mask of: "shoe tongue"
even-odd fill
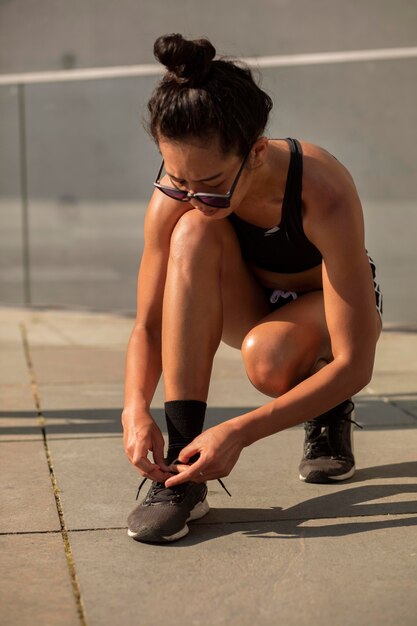
[[[314,434],[310,439],[308,449],[309,447],[308,456],[310,458],[316,458],[320,456],[331,456],[331,451],[329,445],[328,438],[325,430],[323,431],[319,427]]]
[[[170,488],[165,486],[164,483],[156,482],[152,487],[151,493],[149,495],[153,503],[163,502],[167,502],[172,501],[172,499],[180,494],[184,491],[185,486],[181,485],[175,486]]]

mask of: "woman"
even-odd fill
[[[143,476],[154,481],[145,499],[128,517],[128,534],[138,541],[166,542],[178,539],[188,533],[187,520],[200,518],[208,512],[206,481],[229,475],[243,448],[276,432],[306,421],[304,454],[300,466],[300,478],[310,483],[347,479],[355,473],[352,446],[352,395],[360,391],[371,379],[376,343],[381,330],[381,297],[375,281],[374,267],[365,250],[362,208],[352,179],[346,168],[323,148],[291,139],[268,139],[264,133],[272,103],[269,97],[256,85],[249,70],[225,60],[214,60],[215,50],[208,40],[186,41],[179,34],[160,37],[154,45],[155,55],[168,69],[149,101],[149,130],[163,157],[145,220],[145,245],[139,273],[137,317],[127,351],[125,404],[122,417],[126,455]],[[263,406],[202,432],[213,358],[221,340],[240,350],[250,382],[273,400]],[[162,434],[148,410],[162,370],[165,393],[165,409],[169,442],[166,459]]]

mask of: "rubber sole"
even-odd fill
[[[307,476],[303,476],[299,473],[299,479],[304,482],[311,483],[327,484],[328,483],[346,480],[350,478],[354,475],[355,471],[355,465],[349,471],[343,474],[335,476],[330,476],[326,473],[321,471],[316,471],[312,472]]]
[[[167,536],[161,535],[154,530],[148,529],[140,534],[129,529],[128,528],[127,535],[137,541],[149,543],[170,543],[178,540],[185,536],[189,533],[189,528],[187,522],[199,519],[206,515],[210,509],[207,499],[204,500],[204,501],[197,503],[190,513],[183,528],[173,535]]]

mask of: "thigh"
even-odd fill
[[[250,331],[244,341],[242,348],[242,356],[248,369],[258,369],[268,372],[267,377],[271,377],[271,372],[278,372],[284,382],[284,386],[292,386],[314,372],[319,362],[330,362],[333,358],[330,335],[328,330],[325,313],[323,291],[318,290],[300,295],[294,300],[272,311],[259,321]],[[376,341],[381,331],[381,321],[378,307],[375,311],[376,333]]]
[[[222,241],[221,288],[223,311],[222,341],[234,348],[241,349],[242,343],[248,332],[262,319],[270,313],[271,308],[266,296],[264,288],[260,285],[247,262],[243,259],[239,242],[235,232],[229,221],[227,219],[216,222],[221,228]]]
[[[310,329],[320,335],[325,343],[330,341],[325,315],[323,291],[321,289],[309,292],[296,294],[296,299],[280,299],[276,304],[272,304],[273,310],[259,323],[271,323],[276,329],[278,333],[283,325],[290,323],[296,326]]]
[[[267,315],[262,322],[268,326],[269,332],[274,334],[276,340],[281,346],[281,351],[284,345],[287,351],[300,353],[300,361],[304,353],[308,368],[314,365],[317,360],[324,359],[328,361],[332,360],[331,341],[327,325],[324,306],[323,290],[317,290],[298,295],[297,299],[283,306]]]
[[[257,388],[261,388],[265,394],[274,396],[285,392],[302,380],[311,375],[320,361],[328,362],[332,360],[331,343],[324,312],[323,292],[319,290],[301,295],[295,300],[269,313],[249,332],[242,346],[242,354],[248,375]]]

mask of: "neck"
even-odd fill
[[[241,218],[266,227],[275,220],[280,220],[282,202],[284,194],[289,163],[289,149],[287,143],[283,141],[269,141],[267,157],[263,163],[251,170],[247,182],[247,189],[235,213]]]

